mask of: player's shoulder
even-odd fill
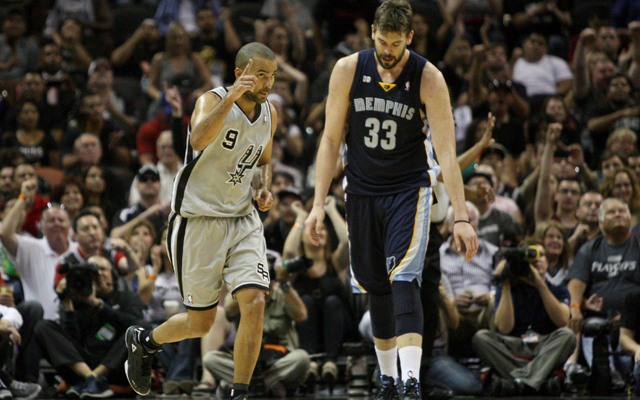
[[[422,76],[424,79],[431,80],[435,80],[443,78],[443,76],[440,70],[432,63],[427,60],[422,71]]]
[[[334,69],[334,73],[345,74],[351,74],[355,73],[358,61],[359,56],[359,52],[340,58],[336,63]]]
[[[197,98],[196,103],[196,108],[200,106],[214,107],[217,103],[221,101],[224,96],[224,94],[219,93],[214,89],[204,93]]]
[[[446,82],[443,75],[439,69],[432,63],[427,61],[424,66],[421,76],[421,90],[426,90],[430,91],[447,88]]]

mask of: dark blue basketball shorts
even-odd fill
[[[421,285],[423,265],[429,236],[430,218],[430,207],[432,203],[432,187],[414,188],[397,194],[381,196],[364,196],[347,194],[346,209],[350,246],[350,255],[353,291],[357,293],[367,292],[376,295],[384,295],[391,294],[391,281],[412,281],[416,278]]]

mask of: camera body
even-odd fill
[[[528,263],[534,262],[541,256],[536,246],[525,246],[527,247],[506,248],[502,248],[500,252],[506,261],[506,265],[500,274],[493,275],[492,284],[496,285],[507,279],[526,277],[530,275],[531,271]]]
[[[86,297],[92,294],[93,290],[93,282],[99,278],[98,267],[95,263],[68,263],[61,264],[57,271],[61,274],[66,274],[67,286],[64,295],[68,294],[74,297]]]
[[[290,273],[299,272],[303,272],[313,266],[313,261],[305,256],[300,256],[295,258],[284,261],[283,265],[286,271]]]

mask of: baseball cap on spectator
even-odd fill
[[[480,157],[480,161],[481,161],[487,156],[492,155],[490,154],[495,154],[499,156],[501,160],[504,160],[506,153],[505,147],[500,144],[496,143],[494,143],[488,147],[481,153]]]
[[[303,201],[301,190],[297,188],[292,186],[287,186],[289,187],[284,188],[277,193],[277,196],[279,200],[281,200],[288,196],[292,196],[296,198],[298,200]]]
[[[137,174],[137,177],[141,177],[148,173],[152,174],[158,177],[159,179],[160,175],[158,168],[153,164],[146,164],[140,168]]]
[[[475,171],[474,171],[465,177],[464,182],[466,185],[472,178],[477,177],[481,177],[487,180],[487,182],[491,185],[493,185],[492,178],[489,174],[481,172]]]
[[[91,62],[91,63],[88,70],[88,75],[92,75],[96,70],[101,69],[111,70],[112,69],[111,64],[106,58],[102,57],[101,57]]]

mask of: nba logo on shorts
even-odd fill
[[[193,297],[192,295],[188,295],[187,300],[189,304],[193,304]]]
[[[408,80],[405,85],[405,90],[408,91],[410,90],[410,83]]]

